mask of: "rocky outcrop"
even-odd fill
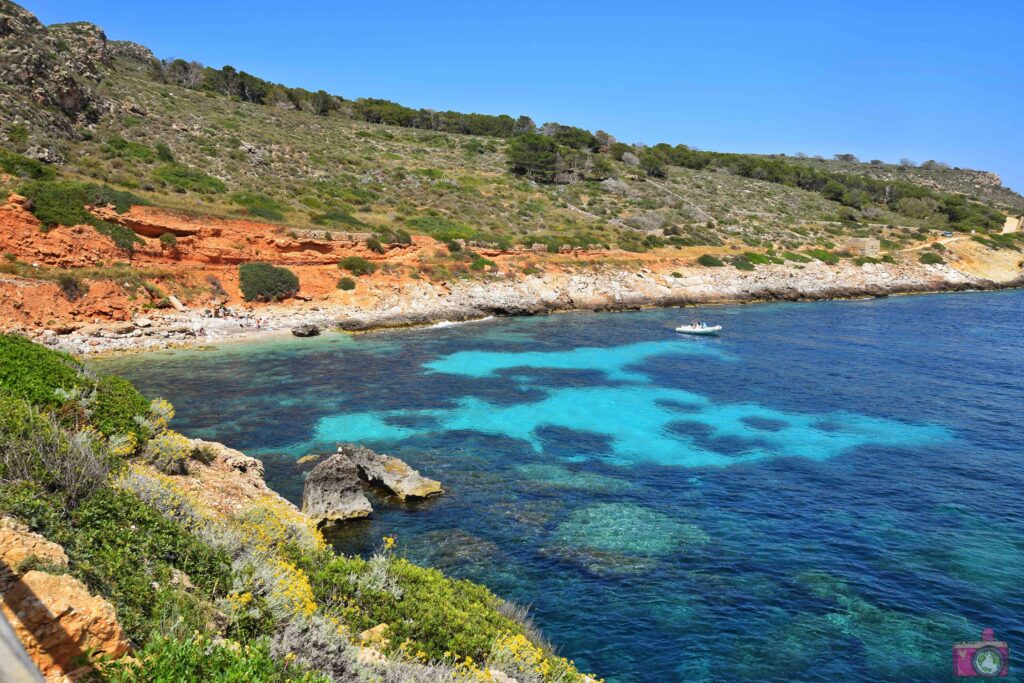
[[[27,526],[10,517],[2,516],[0,520],[0,592],[4,591],[17,579],[19,570],[30,560],[46,566],[59,567],[67,567],[68,558],[61,546],[48,540],[44,537],[29,530]]]
[[[321,330],[317,325],[310,323],[295,326],[291,331],[294,336],[299,337],[311,337],[319,335]]]
[[[316,466],[308,476],[305,483],[302,502],[302,512],[321,525],[342,521],[367,517],[372,511],[372,506],[362,490],[357,467],[347,456],[339,454],[331,457]]]
[[[292,504],[268,487],[264,479],[264,467],[261,461],[217,442],[191,439],[192,451],[200,453],[199,459],[193,457],[188,464],[188,475],[175,476],[175,484],[190,500],[223,514],[234,513],[255,501],[271,498],[281,505],[292,507]],[[152,467],[136,463],[134,467],[147,476],[161,476]]]
[[[68,557],[60,546],[29,530],[23,524],[3,516],[0,520],[0,608],[30,657],[48,681],[75,681],[92,670],[81,662],[87,651],[117,659],[128,651],[129,644],[116,616],[114,607],[105,599],[91,594],[84,584],[72,576],[60,573],[67,565]],[[26,565],[48,570],[25,569]]]
[[[90,668],[81,664],[82,657],[89,651],[116,659],[128,652],[129,644],[119,623],[113,606],[103,598],[92,595],[79,580],[67,575],[59,576],[33,570],[22,576],[5,591],[0,607],[30,656],[40,669],[48,681],[74,681],[88,673]]]
[[[400,459],[375,452],[367,448],[354,444],[340,444],[337,453],[346,457],[356,466],[360,478],[370,484],[381,488],[402,500],[432,497],[444,492],[438,481],[424,477]]]
[[[372,506],[362,490],[362,483],[377,487],[401,500],[421,499],[441,494],[443,490],[439,482],[425,477],[398,458],[380,454],[356,444],[340,444],[336,453],[316,466],[306,479],[303,495],[302,512],[314,519],[319,525],[366,517],[372,512]]]

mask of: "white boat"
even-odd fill
[[[722,329],[721,325],[708,326],[706,323],[692,323],[694,324],[684,325],[675,328],[676,332],[684,334],[697,335],[707,335],[705,336],[716,335]]]

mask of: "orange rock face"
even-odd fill
[[[38,666],[48,681],[74,681],[89,671],[88,665],[83,665],[82,655],[88,650],[109,655],[114,658],[124,655],[130,647],[117,620],[113,606],[105,600],[92,595],[81,582],[70,576],[57,576],[34,570],[28,572],[8,588],[3,596],[2,607],[4,613],[29,655]]]
[[[24,525],[10,517],[2,516],[0,520],[0,593],[17,580],[17,569],[30,557],[44,563],[57,566],[67,566],[68,559],[62,547],[31,531]]]
[[[82,660],[83,653],[91,650],[118,658],[130,649],[127,640],[117,620],[114,607],[101,597],[93,596],[80,581],[68,575],[55,575],[36,570],[21,572],[22,564],[31,558],[43,564],[64,567],[69,560],[62,547],[31,531],[24,525],[8,517],[0,517],[0,608],[29,655],[49,681],[73,681],[91,670]]]

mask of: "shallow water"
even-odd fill
[[[336,440],[358,441],[401,457],[446,485],[447,496],[412,507],[376,501],[373,519],[353,524],[336,542],[345,552],[368,552],[384,533],[395,533],[409,558],[486,584],[504,598],[531,604],[536,622],[578,665],[615,681],[951,680],[951,646],[990,626],[1018,652],[1024,652],[1024,426],[1020,419],[1024,395],[1024,291],[712,308],[700,314],[726,328],[721,338],[679,338],[670,329],[695,313],[672,310],[505,319],[432,329],[229,345],[206,351],[171,351],[95,363],[132,379],[149,394],[169,398],[179,410],[174,426],[188,434],[216,439],[265,459],[270,485],[298,502],[305,470],[294,462],[309,452],[329,452]]]

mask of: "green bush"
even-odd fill
[[[704,254],[697,259],[697,262],[701,265],[707,267],[721,267],[725,265],[722,260],[709,254]]]
[[[142,429],[136,420],[136,416],[146,416],[149,411],[150,402],[128,381],[115,375],[104,375],[99,378],[96,384],[96,393],[91,408],[90,422],[98,431],[107,436],[130,433],[140,439],[144,436]]]
[[[21,399],[0,395],[0,481],[19,482],[41,486],[47,491],[60,493],[64,507],[73,507],[107,483],[111,471],[119,468],[120,460],[109,452],[104,442],[89,432],[79,432],[63,426],[55,414],[45,414]]]
[[[215,643],[201,635],[177,639],[164,636],[157,636],[149,640],[144,648],[134,654],[138,663],[119,661],[101,667],[102,678],[109,683],[169,683],[183,681],[222,683],[329,683],[332,680],[321,674],[305,672],[273,655],[266,640],[261,640],[236,648],[222,642]]]
[[[447,578],[437,570],[418,567],[403,559],[387,560],[387,573],[396,588],[390,591],[361,578],[374,571],[373,562],[357,558],[337,557],[313,571],[310,577],[318,602],[343,604],[345,599],[358,597],[355,609],[344,610],[342,618],[352,631],[359,632],[382,623],[389,623],[388,636],[394,646],[409,639],[408,651],[423,650],[429,658],[437,660],[445,658],[447,653],[455,653],[462,657],[470,656],[479,661],[486,657],[494,640],[501,635],[524,632],[522,626],[497,612],[502,601],[483,586],[468,581]]]
[[[754,271],[756,266],[744,257],[746,256],[737,256],[730,259],[730,263],[739,270],[744,271]]]
[[[807,255],[830,265],[834,265],[838,263],[840,259],[839,255],[836,254],[823,249],[812,249],[807,251]]]
[[[496,267],[496,263],[479,255],[475,257],[470,266],[471,269],[477,271],[482,271],[488,267]]]
[[[339,279],[337,287],[343,291],[353,291],[356,287],[356,282],[350,277],[345,276]]]
[[[376,265],[370,261],[362,257],[356,256],[351,256],[343,259],[339,262],[338,267],[351,273],[357,276],[372,274],[376,269]]]
[[[172,151],[166,143],[160,142],[154,145],[154,149],[157,159],[162,162],[173,163],[175,160]]]
[[[945,260],[938,253],[931,251],[925,251],[919,255],[919,262],[923,264],[933,265],[944,264]]]
[[[101,222],[84,209],[85,205],[113,205],[117,213],[124,213],[133,205],[145,205],[146,201],[132,193],[94,184],[62,181],[38,180],[26,184],[19,188],[19,192],[32,200],[32,212],[43,224],[46,229],[61,225],[68,226],[82,224],[99,225]]]
[[[21,398],[33,405],[43,408],[55,408],[64,402],[57,395],[58,388],[66,391],[90,388],[90,382],[82,373],[82,364],[69,355],[47,349],[22,337],[13,335],[0,335],[0,389],[12,396]]]
[[[190,626],[202,627],[204,614],[180,614],[193,606],[171,582],[171,568],[187,573],[197,595],[211,599],[225,595],[231,588],[230,560],[225,553],[211,549],[177,522],[171,520],[130,492],[103,487],[70,511],[60,495],[46,493],[35,484],[0,485],[0,508],[25,522],[34,531],[63,546],[69,557],[71,573],[114,604],[120,623],[133,640],[141,642],[164,621],[171,622],[179,616],[189,617]]]
[[[124,138],[117,136],[113,136],[108,140],[107,144],[103,146],[103,151],[110,156],[114,157],[129,158],[134,158],[146,161],[153,161],[156,156],[153,150],[146,145],[137,142],[125,140]]]
[[[284,213],[287,209],[286,205],[268,196],[251,192],[235,193],[231,197],[232,202],[244,208],[248,215],[265,219],[279,221],[284,220]]]
[[[89,289],[87,284],[77,276],[71,273],[61,273],[57,279],[57,283],[65,297],[70,301],[75,301],[86,295]]]
[[[388,228],[378,230],[376,236],[382,242],[389,244],[412,245],[412,240],[411,236],[405,229],[399,229],[395,230]]]
[[[789,251],[785,251],[782,255],[785,260],[790,261],[801,263],[809,263],[812,259],[808,257],[801,254]]]
[[[172,249],[176,248],[177,244],[177,238],[175,234],[170,232],[165,232],[159,236],[159,241],[162,247],[168,249]]]
[[[110,238],[117,247],[127,252],[132,252],[137,244],[142,243],[142,240],[130,229],[120,225],[103,221],[99,221],[94,224],[96,231]]]
[[[336,226],[334,227],[345,226],[356,228],[365,228],[366,224],[353,216],[347,210],[340,208],[332,208],[324,213],[316,215],[312,218],[313,223],[319,225]]]
[[[0,148],[0,170],[13,176],[21,178],[45,180],[52,179],[56,174],[54,169],[36,160]]]
[[[244,301],[277,301],[291,297],[299,291],[299,281],[296,275],[286,268],[274,266],[268,263],[260,262],[244,263],[239,266],[239,279]]]
[[[165,163],[154,170],[152,174],[154,178],[181,192],[192,191],[204,194],[217,194],[225,192],[227,188],[223,182],[210,176],[203,172],[177,163]]]
[[[380,240],[376,237],[370,237],[366,242],[367,248],[374,253],[383,254],[385,250]]]

